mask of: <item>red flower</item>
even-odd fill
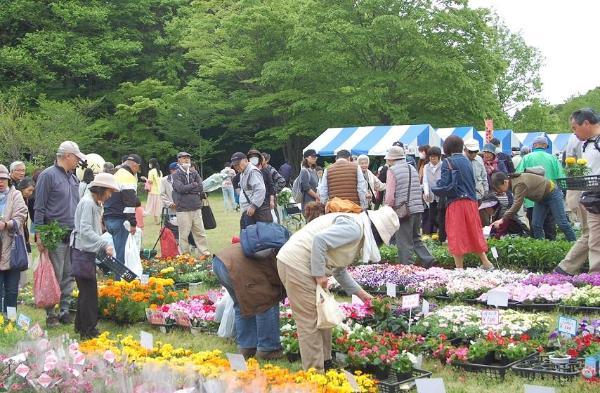
[[[447,336],[444,334],[440,334],[439,338],[443,341],[446,340],[447,340]]]
[[[568,350],[567,353],[571,358],[577,358],[579,354],[577,350],[572,348]]]

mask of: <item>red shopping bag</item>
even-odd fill
[[[161,256],[162,258],[171,257],[176,257],[179,253],[177,243],[173,233],[170,229],[165,227],[162,233],[160,238]]]
[[[34,286],[33,290],[36,308],[45,308],[52,307],[60,303],[61,293],[60,287],[55,275],[54,269],[50,260],[47,249],[41,253],[38,265],[34,273]]]

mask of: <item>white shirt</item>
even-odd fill
[[[593,140],[594,138],[591,139],[587,145],[585,150],[583,153],[583,158],[587,160],[587,166],[592,169],[590,175],[600,175],[600,151],[596,148]],[[598,144],[600,148],[600,139]]]

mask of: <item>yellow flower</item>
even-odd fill
[[[429,235],[422,235],[422,239],[421,240],[425,241],[430,239]]]
[[[588,163],[586,159],[580,158],[582,159],[578,159],[577,162],[578,165],[586,165]]]
[[[431,235],[431,239],[436,241],[439,240],[439,235],[436,233],[435,233]]]
[[[565,159],[565,163],[568,165],[573,165],[577,163],[577,161],[576,157],[568,157]]]

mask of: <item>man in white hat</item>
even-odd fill
[[[35,202],[34,207],[35,213],[34,222],[36,227],[56,221],[67,229],[68,233],[55,249],[48,251],[61,292],[59,314],[53,306],[46,309],[47,318],[45,323],[49,328],[58,326],[60,323],[71,324],[73,320],[69,312],[74,282],[71,272],[70,250],[69,243],[70,234],[74,227],[74,217],[76,208],[79,201],[79,182],[75,174],[75,169],[80,163],[86,161],[86,156],[81,153],[77,144],[71,141],[64,141],[58,148],[54,165],[45,169],[38,178],[35,190]],[[40,254],[46,249],[38,233],[34,236]]]
[[[464,142],[464,154],[469,160],[471,162],[475,179],[476,191],[477,200],[480,202],[489,189],[487,174],[483,162],[482,158],[478,155],[479,151],[479,142],[474,139],[469,139]]]

